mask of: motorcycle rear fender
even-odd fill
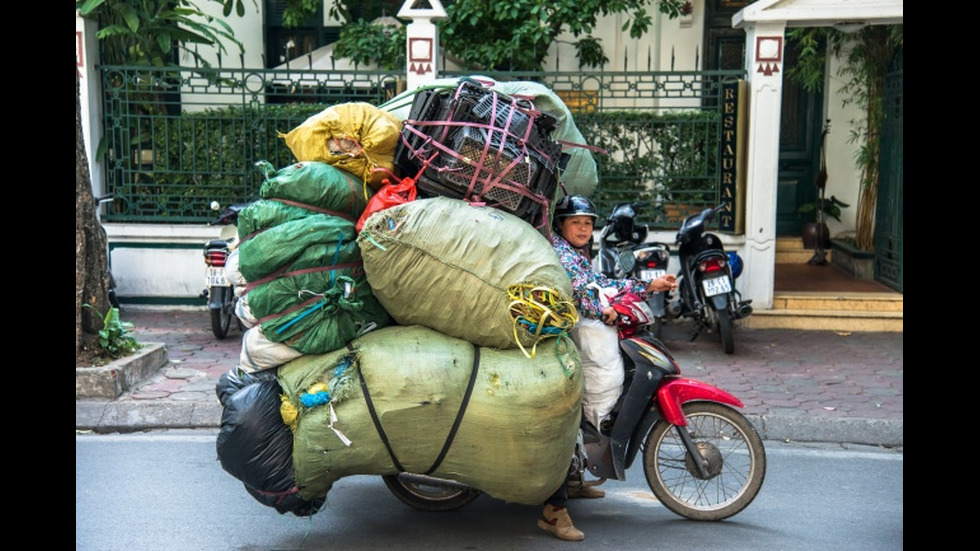
[[[686,419],[683,413],[682,407],[685,403],[695,401],[707,401],[720,403],[739,408],[744,407],[743,403],[733,395],[717,387],[694,379],[675,377],[665,381],[657,391],[657,398],[663,418],[673,425],[686,426]]]
[[[231,287],[212,286],[208,288],[208,308],[214,310],[220,310],[224,304],[231,302],[231,295],[232,291]]]
[[[713,307],[715,311],[723,311],[729,309],[729,298],[728,294],[720,294],[710,297],[709,298],[710,302]]]

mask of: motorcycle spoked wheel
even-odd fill
[[[698,521],[719,521],[737,514],[750,504],[761,489],[766,474],[766,457],[763,442],[757,431],[748,419],[731,407],[713,402],[689,402],[683,406],[689,433],[701,455],[707,462],[708,477],[703,477],[687,452],[677,428],[662,420],[655,424],[643,446],[643,466],[648,484],[656,497],[667,509],[683,517]]]
[[[402,480],[396,475],[382,475],[383,481],[391,492],[402,502],[414,508],[425,511],[438,512],[456,510],[466,505],[482,495],[481,491],[474,488],[463,488],[422,484]]]

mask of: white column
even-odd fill
[[[79,74],[82,133],[85,141],[86,151],[94,196],[104,195],[105,185],[101,164],[96,162],[95,153],[102,138],[102,126],[101,85],[100,74],[95,71],[95,65],[99,62],[98,51],[98,44],[96,36],[97,26],[94,21],[80,17],[76,10],[76,69]]]
[[[412,19],[406,28],[407,39],[406,58],[406,74],[407,90],[414,90],[420,86],[433,82],[438,74],[437,65],[439,52],[438,31],[432,20],[445,18],[446,14],[439,0],[429,0],[429,8],[413,8],[414,0],[406,0],[397,14],[398,17]]]
[[[785,21],[750,24],[746,27],[747,39],[745,59],[749,92],[748,112],[749,116],[747,159],[747,182],[744,275],[746,287],[743,291],[744,298],[752,300],[756,309],[772,309],[776,252],[776,202],[780,140],[780,123],[784,61]]]

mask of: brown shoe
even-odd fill
[[[541,518],[538,519],[537,524],[539,528],[552,534],[559,539],[567,541],[580,541],[584,540],[585,536],[583,532],[575,528],[565,507],[558,507],[548,504],[544,508]]]
[[[596,481],[585,482],[580,479],[570,479],[566,485],[567,495],[568,498],[583,498],[590,499],[601,498],[605,496],[605,492],[594,487],[603,484],[607,479],[603,478]]]

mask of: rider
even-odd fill
[[[616,325],[617,313],[604,298],[623,289],[646,299],[649,293],[670,291],[677,287],[676,276],[671,273],[647,283],[634,278],[611,279],[596,271],[591,261],[591,246],[597,213],[594,204],[583,195],[571,195],[563,198],[556,204],[551,244],[572,281],[574,301],[581,319],[570,334],[581,354],[584,381],[583,416],[597,428],[605,421],[620,395],[625,375],[623,361],[620,355]],[[596,483],[586,483],[577,475],[570,475],[566,485],[548,500],[538,525],[561,539],[576,541],[584,540],[584,534],[573,526],[565,505],[565,497],[603,497],[605,493],[592,487]]]

